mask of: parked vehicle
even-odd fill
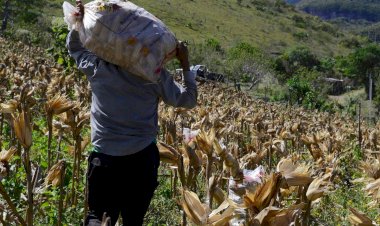
[[[209,71],[205,65],[194,65],[196,66],[191,66],[190,69],[192,71],[197,74],[196,75],[196,76],[202,78],[215,81],[221,82],[225,82],[225,77],[224,75],[212,72],[209,72]]]

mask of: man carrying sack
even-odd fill
[[[67,39],[67,46],[69,53],[75,60],[78,67],[86,76],[90,83],[92,91],[91,118],[91,138],[94,149],[88,159],[87,181],[88,185],[88,202],[89,210],[85,225],[100,225],[104,214],[111,219],[111,225],[115,225],[120,214],[124,225],[132,226],[142,225],[144,216],[148,208],[154,192],[158,184],[157,179],[157,172],[160,161],[158,149],[155,143],[158,130],[158,105],[161,98],[167,104],[176,107],[192,108],[196,106],[197,98],[197,89],[194,74],[190,72],[187,47],[182,43],[178,43],[176,55],[184,71],[184,86],[177,84],[165,69],[161,70],[159,79],[156,84],[134,75],[127,70],[102,59],[83,47],[77,31],[71,30]],[[78,17],[83,16],[84,8],[80,0],[77,0]]]

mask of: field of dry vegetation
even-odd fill
[[[168,219],[156,223],[150,214],[148,225],[186,225],[227,225],[232,222],[248,225],[374,225],[380,221],[380,125],[369,128],[360,121],[334,114],[305,110],[301,108],[256,100],[223,84],[203,82],[199,84],[198,106],[192,110],[175,109],[162,104],[159,110],[160,133],[158,137],[161,160],[160,176],[169,182],[160,184],[168,187],[169,194],[165,203],[170,203],[180,216],[171,216],[178,221]],[[0,225],[79,225],[86,211],[85,200],[85,181],[86,159],[89,149],[89,122],[90,90],[84,77],[77,71],[65,71],[45,57],[42,50],[17,43],[10,43],[0,38]],[[160,197],[155,197],[153,204],[162,209],[156,212],[164,215],[169,210],[168,206],[156,204]],[[183,139],[183,128],[190,128],[194,136],[187,140]],[[255,169],[256,173],[248,175],[249,170]]]

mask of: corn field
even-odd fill
[[[220,84],[205,82],[199,85],[198,106],[192,110],[176,109],[162,103],[159,108],[159,117],[160,132],[158,136],[162,169],[169,175],[172,199],[181,211],[181,225],[325,225],[314,211],[345,182],[360,185],[358,191],[364,193],[367,198],[361,204],[376,213],[369,216],[349,203],[344,207],[350,211],[347,217],[335,215],[343,225],[377,225],[380,221],[380,125],[368,127],[359,120],[323,112],[309,111],[297,107],[265,102],[251,98],[246,94]],[[18,43],[10,43],[0,38],[0,225],[79,225],[87,208],[85,204],[86,191],[85,186],[86,159],[89,148],[89,110],[91,95],[88,83],[78,71],[66,71],[44,56],[43,50]],[[347,178],[346,167],[357,172],[355,178]]]

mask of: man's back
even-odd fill
[[[91,130],[93,145],[100,150],[107,150],[107,154],[118,156],[131,154],[142,149],[150,144],[155,138],[157,134],[157,111],[159,95],[158,94],[158,85],[141,79],[138,77],[129,75],[127,71],[123,71],[116,67],[108,65],[107,75],[102,73],[102,69],[94,76],[89,79],[92,89],[91,124],[92,132]],[[103,61],[99,64],[99,68],[105,67],[107,63]]]
[[[196,105],[197,93],[195,81],[192,74],[185,76],[186,89],[176,83],[166,70],[162,70],[158,83],[153,83],[136,76],[132,75],[127,71],[117,66],[100,59],[90,52],[82,47],[77,32],[73,31],[69,34],[67,45],[70,53],[77,62],[78,68],[85,73],[90,83],[92,90],[91,121],[91,132],[92,142],[96,150],[114,156],[121,156],[133,154],[149,145],[156,137],[158,130],[157,121],[158,117],[157,112],[159,98],[163,98],[164,102],[176,107],[184,107],[191,108]]]

